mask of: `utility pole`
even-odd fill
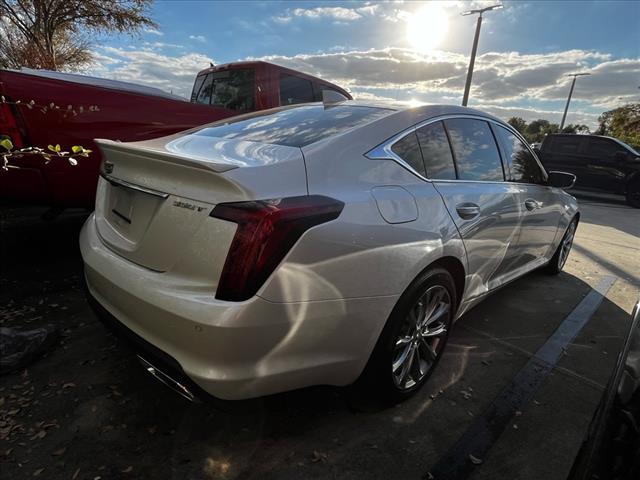
[[[461,13],[462,16],[465,16],[475,14],[479,14],[478,16],[476,28],[469,65],[466,80],[464,93],[462,102],[462,106],[467,106],[470,90],[478,44],[482,21],[482,14],[487,11],[504,8],[502,4],[498,4],[480,9],[476,9]]]
[[[574,74],[568,74],[567,76],[573,77],[566,105],[564,111],[561,123],[559,129],[559,133],[561,133],[563,129],[567,114],[572,95],[576,81],[577,76],[585,76],[592,75],[589,73],[576,73]]]

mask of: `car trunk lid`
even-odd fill
[[[144,142],[121,143],[108,140],[96,140],[104,156],[104,160],[96,198],[96,226],[101,239],[111,250],[133,262],[159,272],[178,270],[185,274],[193,273],[200,268],[192,257],[199,258],[201,263],[208,263],[211,272],[221,269],[236,228],[234,223],[210,217],[209,213],[219,203],[264,199],[307,194],[304,161],[299,148],[272,145],[191,135],[177,135]],[[183,272],[185,264],[191,265]]]

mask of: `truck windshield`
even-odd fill
[[[351,105],[339,105],[326,108],[322,105],[314,104],[307,104],[293,107],[284,107],[275,112],[257,114],[204,128],[193,134],[228,139],[233,139],[296,147],[302,147],[334,135],[340,134],[354,127],[365,124],[394,112],[390,109]]]
[[[233,69],[229,70],[216,71],[201,75],[196,78],[191,98],[191,102],[205,104],[240,112],[254,111],[255,101],[255,77],[253,69]]]

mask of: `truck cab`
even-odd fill
[[[263,61],[252,62],[239,62],[211,67],[198,73],[190,99],[192,103],[203,104],[235,111],[239,114],[259,110],[294,104],[322,101],[322,90],[334,90],[349,99],[353,98],[347,91],[333,84],[303,73]]]

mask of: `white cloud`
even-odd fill
[[[277,23],[282,24],[286,24],[291,22],[292,18],[291,16],[284,15],[281,15],[273,17],[272,16],[272,20]]]
[[[640,59],[613,59],[607,53],[579,50],[570,50],[543,54],[525,54],[517,52],[490,52],[477,57],[472,86],[471,105],[486,107],[486,110],[502,117],[520,115],[527,119],[540,118],[559,121],[561,104],[565,100],[569,89],[568,73],[589,70],[593,75],[579,79],[574,94],[570,122],[585,123],[593,127],[599,113],[627,102],[637,101],[637,80],[640,76]],[[389,98],[402,101],[422,100],[433,103],[458,103],[461,98],[469,59],[464,55],[448,52],[435,52],[423,55],[407,49],[387,48],[361,51],[340,51],[290,56],[267,56],[262,59],[315,75],[349,88],[357,98]]]
[[[86,72],[89,74],[156,87],[187,98],[190,96],[196,74],[200,71],[208,67],[213,60],[209,57],[198,53],[192,53],[176,56],[170,56],[155,51],[133,50],[111,47],[103,47],[96,55],[96,60],[91,68]]]
[[[558,122],[571,80],[565,75],[577,71],[589,70],[593,75],[578,80],[574,94],[570,122],[580,122],[593,126],[598,113],[626,102],[637,101],[637,87],[640,74],[640,59],[613,59],[609,54],[593,51],[570,50],[543,54],[527,54],[516,52],[490,52],[477,56],[470,105],[482,108],[503,118],[514,115],[522,116],[527,119],[544,118]],[[447,103],[458,104],[462,95],[468,59],[465,55],[448,52],[417,53],[409,49],[386,48],[367,50],[342,50],[290,56],[273,55],[259,58],[323,78],[350,89],[355,97],[376,99],[387,98],[403,101],[417,100],[432,103]],[[205,55],[193,53],[172,56],[155,49],[142,50],[105,47],[100,50],[93,72],[108,77],[156,86],[185,96],[189,94],[196,73],[208,66],[211,59]]]
[[[540,118],[547,119],[553,123],[558,123],[563,113],[561,110],[553,110],[528,107],[501,106],[488,103],[481,103],[473,107],[506,120],[514,116],[520,117],[529,122]],[[591,128],[595,128],[599,114],[595,113],[589,113],[582,110],[572,109],[570,115],[568,116],[567,123],[576,124],[585,124]]]
[[[565,75],[577,71],[590,70],[593,76],[578,80],[580,84],[576,91],[576,99],[587,101],[599,107],[609,107],[619,102],[619,96],[628,97],[629,102],[638,95],[633,89],[640,74],[640,59],[626,59],[612,60],[610,55],[598,52],[577,50],[543,54],[523,54],[516,52],[490,52],[477,57],[473,80],[473,97],[501,103],[528,99],[540,101],[554,101],[566,98],[569,80]],[[263,59],[326,78],[354,89],[403,89],[423,93],[457,94],[461,92],[465,81],[468,60],[466,56],[448,52],[439,52],[423,55],[407,49],[388,48],[375,50],[357,51],[347,51],[289,56],[267,56]]]
[[[341,23],[346,23],[360,19],[366,16],[373,16],[378,12],[380,5],[367,4],[355,8],[341,7],[321,7],[288,9],[282,14],[272,17],[272,20],[277,23],[284,24],[288,23],[295,18],[301,18],[317,20],[320,19],[329,19]]]
[[[143,46],[147,49],[154,49],[175,48],[182,48],[183,46],[179,44],[174,44],[162,42],[143,42]],[[135,47],[132,48],[135,49]]]
[[[204,36],[200,35],[189,35],[189,39],[200,42],[204,42],[203,43],[207,40],[206,39]]]
[[[144,31],[145,33],[153,35],[162,36],[164,35],[164,33],[154,28],[148,27],[149,28],[145,28]]]

